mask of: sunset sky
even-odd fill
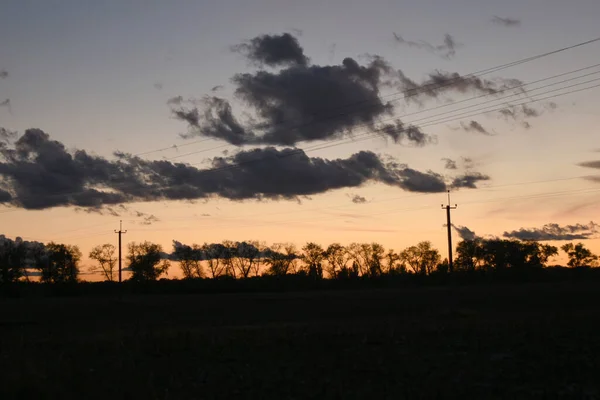
[[[6,0],[0,6],[0,127],[4,128],[0,168],[1,234],[30,240],[78,244],[85,255],[95,244],[116,243],[120,218],[127,232],[123,241],[157,241],[169,252],[173,238],[186,244],[254,239],[267,242],[322,243],[378,242],[398,250],[428,239],[446,256],[445,213],[439,205],[447,203],[446,189],[452,192],[455,243],[469,231],[481,236],[577,240],[600,253],[596,222],[600,206],[600,41],[510,66],[506,64],[599,38],[600,1],[594,0],[504,0],[359,1],[355,0],[152,1],[148,0]]]

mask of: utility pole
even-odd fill
[[[447,223],[448,245],[448,252],[449,272],[452,273],[453,271],[452,248],[452,233],[451,214],[450,210],[458,208],[456,203],[452,208],[450,205],[450,190],[448,190],[448,203],[445,207],[442,203],[442,209],[446,209],[447,219]]]
[[[119,283],[123,282],[122,281],[122,239],[121,241],[122,234],[127,233],[127,231],[123,231],[122,228],[122,220],[120,220],[120,229],[114,232],[118,234],[118,258],[119,256],[118,263],[118,273]]]

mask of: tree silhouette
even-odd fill
[[[45,253],[40,258],[39,263],[35,266],[41,273],[41,281],[48,283],[56,283],[77,282],[79,271],[79,264],[82,254],[77,246],[58,244],[51,242],[45,246]]]
[[[90,272],[100,272],[104,276],[105,280],[110,281],[114,281],[115,276],[115,267],[118,260],[115,255],[115,246],[111,244],[102,244],[104,245],[99,245],[93,248],[89,254],[89,258],[98,262],[98,265],[90,267]]]
[[[207,244],[205,243],[202,247],[202,251],[207,261],[208,268],[213,279],[221,276],[224,272],[225,268],[225,264],[222,260],[226,257],[227,253],[227,249],[221,244]]]
[[[456,258],[454,262],[455,268],[457,270],[461,270],[470,271],[479,270],[487,266],[485,254],[484,240],[480,239],[475,239],[473,240],[464,240],[458,243],[456,250]]]
[[[0,283],[12,283],[17,281],[26,275],[26,271],[28,252],[27,247],[23,241],[18,238],[14,241],[3,236],[0,239]]]
[[[389,249],[385,256],[385,269],[383,272],[386,274],[390,274],[394,273],[399,272],[401,267],[400,263],[401,259],[400,254],[396,253],[393,249]]]
[[[400,253],[400,259],[407,264],[415,274],[427,275],[434,271],[437,265],[440,261],[441,257],[437,249],[434,249],[429,241],[424,241],[419,243],[415,246],[411,246],[407,248]]]
[[[325,252],[321,246],[315,243],[309,241],[302,249],[303,253],[302,258],[306,265],[308,275],[319,279],[323,278],[323,269],[322,265],[325,258]]]
[[[173,252],[172,254],[175,260],[179,262],[185,279],[200,278],[204,276],[201,263],[205,256],[201,247],[196,244],[190,246],[181,244],[174,240],[173,243]]]
[[[495,239],[483,240],[485,239],[475,239],[473,240],[464,240],[457,245],[457,257],[455,261],[456,269],[469,271],[478,270],[502,270],[510,268],[540,268],[545,266],[549,258],[558,254],[558,250],[556,247],[533,241],[526,241]]]
[[[128,248],[128,254],[127,258],[129,263],[129,268],[132,273],[131,280],[140,282],[157,280],[162,274],[167,272],[169,267],[169,261],[162,258],[162,246],[146,241],[140,244],[133,242],[129,243]]]
[[[561,249],[566,253],[569,259],[568,265],[573,268],[587,266],[597,266],[598,256],[594,254],[581,243],[574,245],[571,242],[562,246]]]
[[[329,277],[333,279],[337,278],[339,273],[347,270],[347,264],[350,258],[346,248],[338,243],[334,243],[329,245],[325,251],[325,258],[327,261],[327,266],[325,269]]]
[[[265,257],[264,261],[269,267],[266,274],[280,276],[296,272],[296,261],[299,257],[295,245],[292,243],[275,243],[270,249],[265,251]]]
[[[258,259],[260,252],[258,248],[258,242],[238,242],[233,244],[231,248],[232,254],[232,262],[233,268],[239,272],[240,277],[247,278],[253,269],[255,263],[258,263]]]

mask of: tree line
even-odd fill
[[[213,278],[226,277],[236,279],[264,276],[302,275],[318,279],[345,279],[362,277],[371,278],[395,275],[418,275],[423,276],[449,273],[449,262],[427,240],[397,252],[376,243],[353,243],[346,246],[335,242],[326,247],[310,242],[299,248],[292,243],[277,243],[269,246],[257,241],[211,243],[186,245],[173,240],[172,253],[165,252],[160,244],[145,241],[128,243],[124,268],[131,273],[129,280],[136,282],[154,281],[168,276],[169,269],[178,264],[184,279]],[[78,282],[80,273],[82,253],[77,246],[51,242],[47,244],[25,241],[20,238],[13,240],[0,235],[0,283],[7,283],[30,279],[30,275],[38,276],[42,283],[61,283]],[[559,254],[559,248],[538,242],[497,239],[476,239],[459,242],[456,248],[456,258],[453,263],[455,271],[479,271],[483,272],[537,269],[547,267],[550,259]],[[95,263],[89,271],[100,274],[105,281],[114,281],[117,277],[117,249],[113,244],[108,243],[93,247],[88,256]],[[567,256],[569,267],[598,267],[598,257],[581,243],[567,243],[560,248]]]

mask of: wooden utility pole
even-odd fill
[[[448,245],[448,252],[449,272],[452,273],[453,271],[452,248],[452,233],[451,214],[451,210],[457,208],[457,204],[451,208],[450,203],[450,190],[448,190],[448,203],[445,207],[442,203],[442,209],[446,209],[447,219],[447,223]]]
[[[123,231],[122,228],[122,220],[120,220],[120,229],[114,232],[118,234],[118,258],[119,256],[118,263],[118,273],[119,283],[123,282],[122,281],[122,234],[127,233],[127,231]]]

